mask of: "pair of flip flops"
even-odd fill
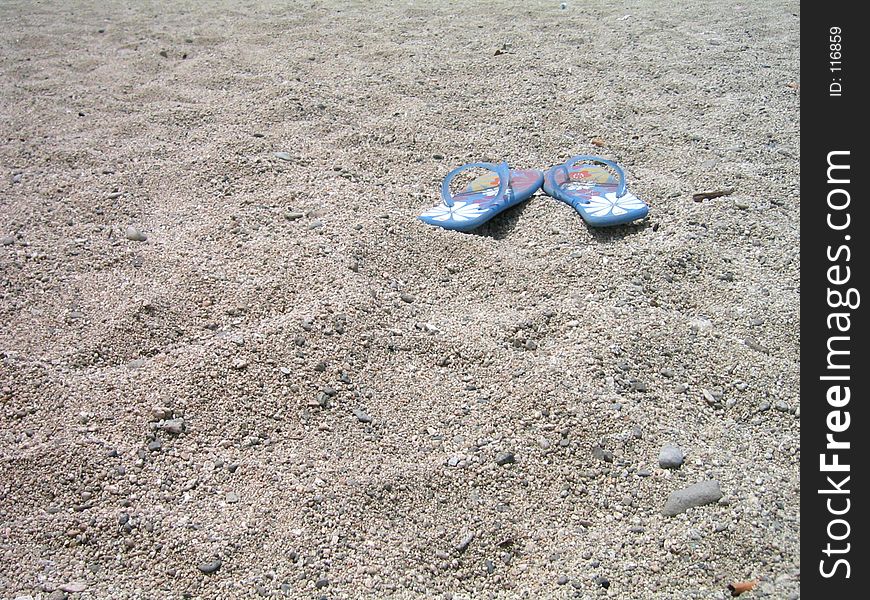
[[[649,211],[648,205],[627,191],[624,171],[615,162],[596,156],[580,155],[550,169],[545,174],[537,170],[512,170],[505,161],[497,165],[489,163],[469,163],[451,171],[444,180],[441,187],[442,204],[423,213],[419,218],[426,223],[453,230],[469,231],[488,221],[501,212],[529,198],[542,186],[547,194],[573,207],[589,225],[599,227],[624,224],[645,217]],[[474,168],[483,168],[492,172],[473,179],[462,191],[452,194],[449,186],[459,173]]]

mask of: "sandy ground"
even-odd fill
[[[799,584],[799,169],[798,2],[742,3],[525,2],[484,9],[469,3],[272,3],[6,2],[0,4],[0,590],[2,598],[600,598],[726,598],[730,582],[758,578],[759,586],[744,597],[797,598]],[[635,226],[593,232],[571,208],[541,194],[470,235],[429,228],[414,217],[437,202],[437,187],[448,170],[470,160],[507,160],[515,167],[544,168],[589,151],[616,159],[628,170],[629,188],[652,206],[649,218]],[[668,518],[661,511],[670,492],[707,479],[720,482],[723,499]],[[668,443],[686,453],[681,469],[660,469],[658,453]],[[695,203],[692,193],[728,186],[734,194]],[[148,240],[127,240],[130,225]]]

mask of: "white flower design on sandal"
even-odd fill
[[[445,221],[452,220],[460,222],[476,218],[488,211],[488,208],[482,208],[478,203],[459,202],[455,202],[453,206],[448,206],[444,204],[435,207],[424,213],[422,216],[431,218],[436,221]]]
[[[591,197],[584,207],[590,215],[597,217],[603,217],[611,213],[616,216],[624,215],[631,210],[635,210],[644,208],[645,204],[632,194],[628,193],[618,198],[614,192],[609,192],[604,197],[598,196]]]

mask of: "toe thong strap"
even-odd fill
[[[499,186],[497,198],[502,200],[509,188],[510,169],[506,161],[497,165],[492,163],[475,162],[463,165],[450,172],[445,178],[441,187],[441,196],[444,202],[448,206],[454,206],[454,197],[450,191],[450,185],[455,176],[464,171],[473,168],[484,168],[493,171],[499,175]]]
[[[619,183],[616,192],[616,197],[621,197],[625,194],[626,186],[626,180],[624,170],[616,163],[598,156],[586,155],[579,155],[573,157],[567,161],[560,167],[564,172],[567,177],[570,172],[570,168],[580,162],[595,162],[603,164],[613,169],[619,177]],[[561,185],[554,181],[554,184],[561,189]]]

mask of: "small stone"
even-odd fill
[[[198,569],[205,574],[210,574],[214,573],[219,570],[222,565],[222,561],[219,559],[215,559],[215,560],[198,565]]]
[[[83,582],[71,582],[60,586],[59,589],[65,592],[70,593],[79,593],[84,592],[87,588],[87,584]]]
[[[717,398],[712,392],[706,389],[702,389],[702,394],[704,398],[708,405],[712,406],[716,406],[720,404],[721,398]]]
[[[279,152],[272,153],[275,157],[281,160],[287,161],[291,161],[293,157],[290,153],[282,151],[279,151]]]
[[[371,423],[373,418],[364,411],[359,409],[353,411],[353,413],[356,417],[359,422],[364,423]]]
[[[474,532],[469,532],[460,539],[456,546],[456,550],[459,554],[465,552],[473,540],[475,536]]]
[[[610,587],[610,583],[608,579],[602,576],[598,576],[595,578],[595,582],[601,587],[605,589],[607,589]]]
[[[63,590],[57,589],[52,592],[48,597],[48,600],[66,600],[67,595]]]
[[[504,466],[508,464],[515,464],[515,455],[511,452],[502,452],[496,456],[495,461],[499,466]]]
[[[1,237],[0,240],[0,245],[4,246],[8,246],[14,244],[15,240],[14,236],[10,235],[9,235]]]
[[[131,361],[127,365],[129,369],[138,369],[144,366],[145,362],[145,358],[139,358]]]
[[[404,292],[400,294],[400,296],[401,300],[407,303],[412,303],[415,301],[415,297],[412,295]]]
[[[568,583],[569,579],[566,575],[561,575],[557,580],[557,585],[565,585]]]
[[[128,240],[140,242],[143,242],[147,240],[147,236],[141,231],[133,225],[131,225],[126,228],[125,236]]]
[[[736,198],[734,201],[734,206],[741,210],[746,210],[750,208],[750,204],[747,200],[740,198]]]
[[[149,451],[154,452],[159,451],[162,447],[162,441],[158,438],[148,443],[147,447]]]
[[[182,418],[177,418],[164,421],[160,426],[161,429],[171,434],[177,435],[183,432],[185,428],[184,422]]]
[[[486,571],[488,574],[492,574],[495,570],[495,565],[492,560],[487,559],[485,562],[485,567]]]
[[[156,407],[152,409],[151,417],[153,421],[160,421],[172,418],[173,414],[172,409],[165,407]]]
[[[329,586],[331,584],[330,583],[329,579],[325,578],[321,578],[316,581],[315,585],[316,589],[322,589]]]
[[[649,469],[640,469],[637,473],[639,477],[649,477],[653,474],[652,473]]]
[[[297,220],[302,218],[306,215],[305,214],[301,212],[292,211],[285,213],[284,218],[290,221],[292,221]]]
[[[716,502],[723,497],[718,481],[712,480],[697,483],[682,489],[676,490],[670,494],[661,512],[666,516],[674,516],[686,511],[691,508],[697,507]]]
[[[672,445],[665,445],[660,451],[658,459],[660,467],[664,469],[677,469],[681,467],[684,461],[684,455],[681,449]]]
[[[593,457],[597,459],[605,462],[612,463],[614,459],[613,453],[600,447],[597,445],[593,448],[592,453]]]

